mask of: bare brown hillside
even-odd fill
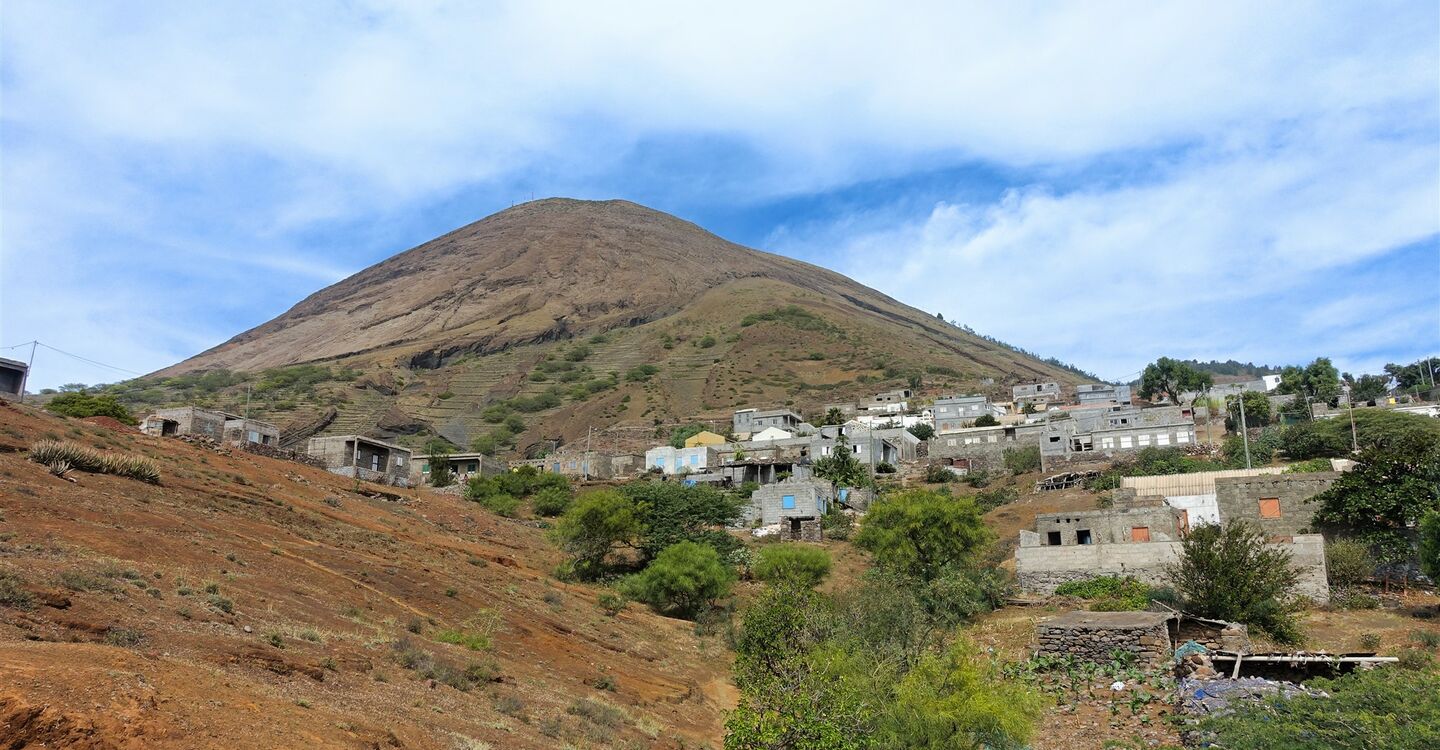
[[[596,605],[597,588],[560,583],[548,575],[560,558],[540,528],[498,517],[456,497],[416,490],[389,495],[306,466],[240,453],[225,456],[210,449],[52,416],[0,402],[0,748],[390,748],[719,747],[723,711],[734,703],[724,644],[695,637],[691,623],[659,617],[634,606],[612,617]],[[62,438],[104,450],[153,456],[163,473],[159,487],[119,477],[71,472],[69,482],[26,460],[24,449],[41,438]]]
[[[678,218],[628,202],[549,199],[516,206],[391,258],[308,297],[285,314],[136,384],[124,396],[148,405],[195,400],[195,393],[134,394],[176,375],[221,369],[251,372],[313,362],[360,371],[367,377],[297,397],[265,392],[251,405],[260,415],[282,424],[305,424],[333,405],[338,414],[325,431],[369,432],[406,438],[440,433],[463,444],[487,429],[476,415],[489,403],[553,391],[564,402],[540,407],[520,445],[543,436],[569,439],[591,427],[639,427],[700,417],[722,419],[730,408],[781,403],[812,410],[829,401],[861,398],[921,375],[927,395],[952,390],[985,390],[1008,395],[1008,384],[1042,379],[1073,383],[1079,376],[977,336],[823,268],[736,245]],[[579,373],[560,372],[544,363],[569,355],[584,343]],[[245,388],[209,395],[214,405],[236,407]],[[632,369],[654,367],[653,377],[627,378]],[[773,316],[793,306],[802,314]]]

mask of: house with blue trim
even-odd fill
[[[780,524],[787,519],[804,518],[818,518],[826,513],[833,501],[831,485],[827,482],[792,478],[757,489],[751,496],[751,504],[748,509],[748,520],[765,525]]]
[[[678,449],[667,445],[649,449],[645,455],[645,470],[658,468],[667,475],[701,473],[718,464],[718,452],[714,446],[704,445]]]

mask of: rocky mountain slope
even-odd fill
[[[320,424],[324,432],[367,431],[409,439],[440,433],[461,444],[487,433],[486,406],[528,398],[525,434],[516,439],[517,448],[541,438],[571,439],[593,427],[640,428],[697,418],[724,420],[731,409],[748,405],[819,409],[824,402],[860,398],[921,376],[927,391],[988,390],[1003,396],[1011,383],[1048,379],[1074,383],[1080,376],[963,330],[823,268],[732,244],[686,221],[631,203],[548,199],[516,206],[400,254],[312,295],[278,318],[128,387],[125,396],[141,403],[203,399],[234,408],[246,391],[234,383],[202,393],[175,388],[205,371],[265,371],[314,362],[351,375],[296,396],[281,389],[251,389],[253,411],[285,425]]]

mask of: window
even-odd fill
[[[1101,439],[1101,449],[1113,449],[1115,441],[1113,437],[1105,437]]]
[[[688,457],[688,463],[693,466],[694,465],[698,465],[699,461],[699,455],[692,455]]]
[[[1278,498],[1261,498],[1259,501],[1259,514],[1261,518],[1270,519],[1277,519],[1282,517],[1280,503]]]
[[[796,508],[795,495],[782,495],[782,509],[791,510]]]
[[[1176,444],[1185,444],[1189,442],[1190,438],[1187,432],[1182,431],[1176,434]]]
[[[951,438],[947,440],[947,444],[952,447],[956,446],[957,442],[955,438]]]
[[[422,473],[427,473],[431,471],[429,461],[422,463],[422,470],[421,468]]]
[[[1093,543],[1091,531],[1087,529],[1081,529],[1076,531],[1077,539],[1077,543],[1083,545],[1088,545]]]
[[[1131,534],[1131,538],[1132,542],[1150,542],[1150,531],[1148,527],[1142,526],[1132,527]]]
[[[1133,440],[1131,436],[1121,436],[1119,439],[1119,448],[1129,448],[1133,447]]]
[[[1058,546],[1062,544],[1062,539],[1061,532],[1055,531],[1047,532],[1047,545],[1052,546]]]
[[[1161,433],[1156,436],[1156,444],[1161,446],[1170,445],[1170,437],[1169,433]]]
[[[261,437],[259,431],[249,430],[247,433],[247,438],[249,442],[253,443],[257,443],[261,442]]]
[[[1149,446],[1151,441],[1151,436],[1148,434],[1142,434],[1138,436],[1138,445],[1142,447]]]

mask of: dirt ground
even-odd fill
[[[597,589],[557,582],[549,576],[560,557],[536,525],[495,517],[455,497],[415,490],[382,495],[373,488],[303,465],[64,420],[0,402],[0,570],[16,587],[0,604],[0,748],[392,748],[719,747],[724,713],[735,701],[724,644],[695,636],[692,624],[656,616],[633,605],[613,618],[596,606]],[[71,471],[63,480],[24,458],[29,444],[44,438],[69,440],[109,452],[147,455],[160,465],[162,484]]]

